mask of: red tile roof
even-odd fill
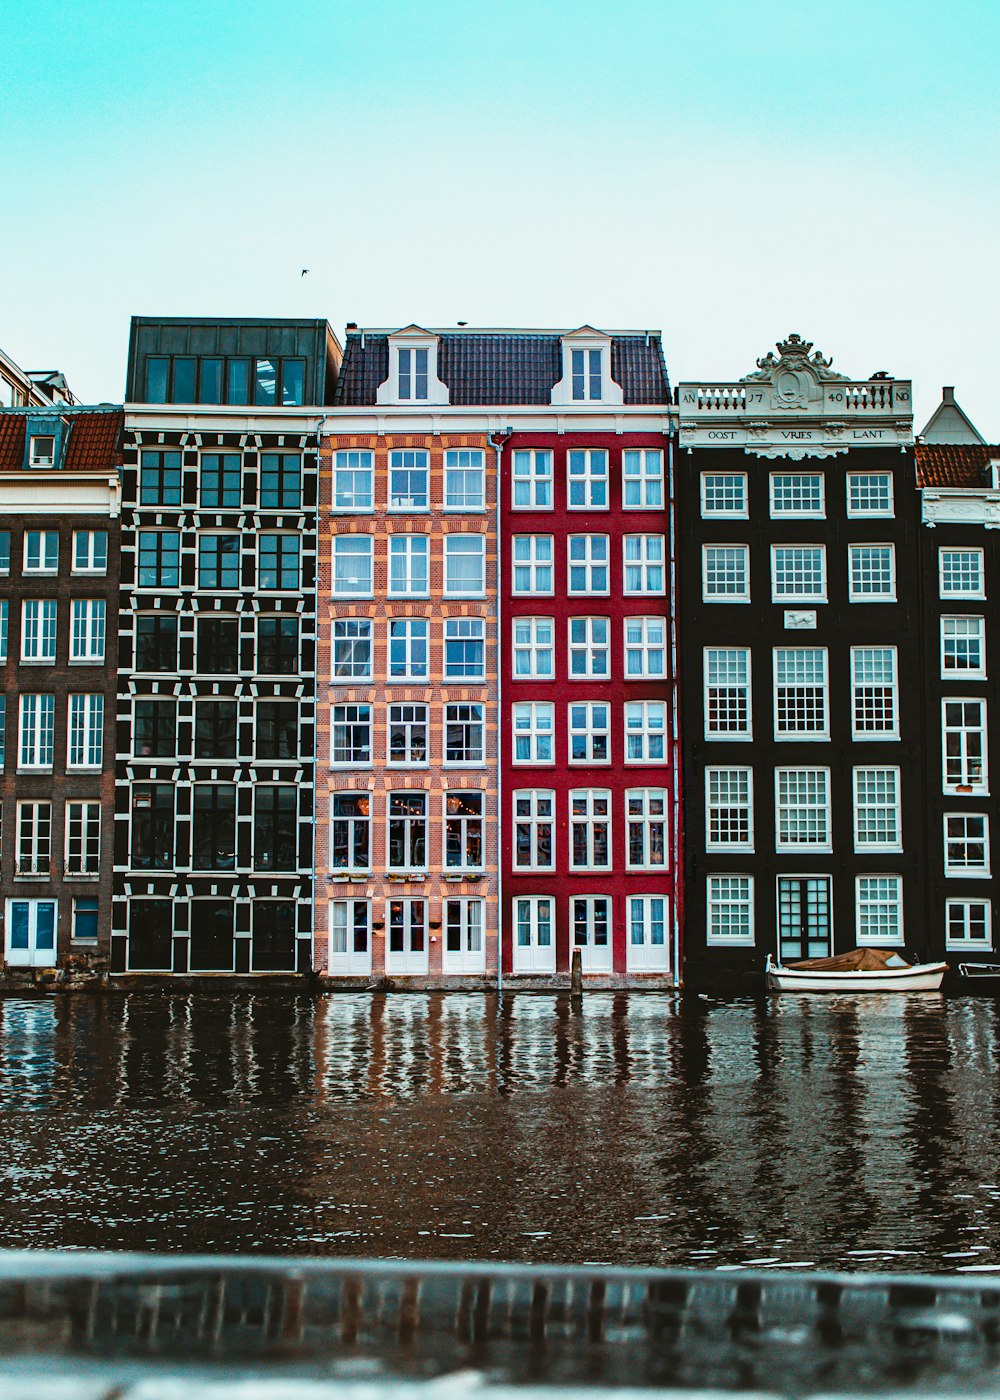
[[[989,469],[991,460],[1000,460],[1000,447],[980,444],[925,444],[918,442],[915,446],[917,481],[918,487],[974,488],[992,484]]]
[[[64,418],[70,426],[64,469],[68,471],[116,471],[121,465],[121,442],[125,415],[120,411],[82,411],[71,409],[40,412],[0,411],[0,471],[21,470],[24,458],[26,423],[32,418],[43,416]]]

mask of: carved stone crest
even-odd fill
[[[786,339],[776,343],[778,357],[769,351],[764,357],[757,359],[757,371],[744,376],[742,383],[769,383],[771,387],[771,407],[782,410],[804,410],[822,398],[821,384],[828,382],[843,382],[847,378],[831,369],[832,360],[813,350],[813,343],[805,341],[798,333],[792,333]]]

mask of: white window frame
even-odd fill
[[[991,874],[989,816],[985,812],[944,812],[942,820],[943,830],[944,873],[946,877],[955,877],[976,879],[989,878]],[[978,864],[960,860],[956,861],[954,853],[963,847],[968,854],[969,848],[978,845],[983,847],[983,858]]]
[[[566,454],[566,510],[572,512],[587,510],[608,510],[610,506],[609,498],[610,480],[608,450],[601,448],[570,448]]]
[[[514,790],[512,794],[512,840],[511,844],[512,866],[514,873],[525,871],[554,871],[556,867],[556,846],[557,834],[556,811],[556,792],[550,789],[527,788]],[[539,834],[547,828],[549,840],[549,861],[545,862],[539,859]],[[520,859],[521,847],[518,840],[522,828],[527,837],[527,848],[530,858],[527,862]]]
[[[626,617],[623,624],[624,638],[624,678],[631,681],[638,678],[665,680],[667,676],[667,631],[665,617]],[[662,669],[652,670],[651,657],[658,652],[662,658]],[[631,659],[634,655],[641,661],[641,670],[631,670]],[[630,638],[630,630],[639,628],[638,634]],[[653,640],[658,629],[659,639]]]
[[[662,450],[649,448],[630,448],[623,451],[622,458],[622,509],[628,511],[637,510],[663,510],[665,505],[664,494],[664,459]]]
[[[847,518],[892,518],[894,514],[894,502],[893,477],[891,472],[850,472],[847,477]],[[876,480],[885,481],[888,486],[888,507],[856,506],[852,504],[852,496],[856,488],[859,492],[870,488],[861,485]]]
[[[725,542],[702,545],[702,601],[711,604],[748,604],[751,600],[750,567],[750,550],[747,544]]]
[[[55,438],[53,434],[30,432],[29,437],[29,467],[45,469],[52,469],[55,465]]]
[[[97,771],[103,765],[104,697],[103,693],[70,693],[68,705],[67,743],[67,769]]]
[[[896,646],[862,646],[851,648],[851,696],[852,738],[858,742],[889,740],[898,740],[900,736],[898,654]],[[888,682],[880,680],[867,680],[858,674],[876,652],[891,657],[891,678]],[[885,696],[891,699],[891,724],[880,728],[873,728],[867,723],[859,723],[865,703],[866,692],[871,696],[869,708],[874,716],[877,707],[885,708]]]
[[[959,676],[971,679],[985,679],[987,675],[986,662],[986,640],[985,617],[981,615],[950,614],[940,616],[940,653],[941,675],[944,680]],[[952,643],[952,659],[957,658],[962,641],[978,643],[979,664],[975,666],[948,665],[949,652],[948,643]],[[966,628],[963,635],[955,628],[949,638],[948,624],[965,624]],[[971,645],[966,649],[971,653]]]
[[[390,617],[387,621],[387,652],[386,657],[387,679],[391,685],[428,680],[430,675],[430,622],[426,617]],[[401,642],[406,668],[404,672],[397,674],[392,669],[393,664],[392,657],[394,642]],[[415,647],[422,640],[424,647],[424,659],[421,667],[415,657]],[[402,629],[398,636],[393,636],[394,626]]]
[[[605,345],[597,346],[566,346],[564,352],[568,358],[571,402],[603,402],[607,353]]]
[[[422,534],[399,533],[388,536],[388,563],[387,596],[393,598],[419,597],[427,598],[430,591],[430,537]]]
[[[606,701],[570,701],[567,706],[567,762],[569,766],[610,764],[612,756],[611,749],[611,704]],[[583,736],[585,751],[582,757],[573,757],[574,738]]]
[[[331,542],[331,594],[334,599],[359,598],[369,598],[373,596],[373,536],[356,533],[346,533],[334,536]],[[362,576],[359,569],[357,579],[338,579],[337,570],[341,549],[345,559],[367,560],[367,578]],[[352,549],[345,549],[346,542],[351,542]],[[361,548],[355,547],[362,541]]]
[[[536,511],[553,509],[553,454],[550,449],[514,449],[512,465],[512,510]]]
[[[428,401],[431,375],[431,347],[427,345],[413,344],[393,347],[395,364],[396,398],[399,403],[416,402],[423,403]]]
[[[939,595],[942,600],[963,599],[982,599],[986,598],[984,551],[982,547],[970,548],[951,546],[941,546],[938,551],[939,585]],[[971,582],[965,586],[946,588],[945,584],[952,572],[948,560],[959,557],[977,560],[976,572],[978,577],[978,582]],[[963,568],[960,573],[968,572]]]
[[[854,603],[896,602],[896,568],[895,547],[892,542],[865,542],[848,545],[849,600]],[[888,568],[885,580],[886,586],[883,591],[877,591],[863,584],[877,581],[871,571],[870,561],[865,569],[865,554],[871,555],[874,551],[884,551],[888,562]]]
[[[902,835],[901,772],[899,767],[887,765],[853,767],[853,830],[854,848],[857,853],[878,852],[899,852],[903,850]],[[879,839],[866,839],[867,833],[883,824],[889,831],[890,823],[894,835]],[[888,775],[891,775],[891,793],[889,789]],[[877,787],[873,793],[872,784]],[[880,785],[885,791],[878,791]]]
[[[351,616],[347,617],[334,617],[331,626],[330,685],[351,685],[373,678],[373,623],[371,618]],[[339,646],[346,647],[351,669],[347,672],[338,671],[338,666],[343,663],[336,658]],[[367,646],[367,665],[359,665],[357,658]],[[344,629],[344,635],[337,636],[339,627]]]
[[[752,766],[706,766],[705,773],[705,850],[710,851],[753,852],[755,847],[753,773]],[[737,831],[744,830],[745,835],[729,840],[724,832],[733,830],[734,825]]]
[[[779,853],[832,851],[831,790],[831,770],[826,767],[791,766],[775,768],[774,777],[775,825],[775,850]],[[809,829],[814,825],[818,835],[812,840]],[[806,839],[795,839],[795,833],[801,834],[805,830]]]
[[[827,565],[826,546],[822,544],[781,543],[771,545],[771,592],[772,602],[784,604],[804,603],[808,604],[825,603],[828,597],[827,586]],[[818,572],[814,567],[806,568],[807,559],[819,562]]]
[[[391,514],[427,514],[430,508],[430,471],[429,452],[425,449],[404,448],[390,450],[387,473],[387,511]],[[424,488],[419,490],[419,479],[422,474]],[[399,479],[394,482],[394,475],[400,473]],[[405,485],[406,489],[394,490],[394,486],[401,488]]]
[[[23,573],[35,575],[56,575],[58,571],[59,549],[59,531],[30,529],[24,531],[23,542]],[[30,547],[32,540],[37,537],[38,541],[38,555],[35,561]]]
[[[479,790],[459,788],[442,793],[442,857],[445,873],[480,873],[485,869],[486,855],[486,827],[487,817],[485,793]],[[460,861],[454,863],[450,858],[449,847],[449,827],[455,828],[459,834]],[[449,811],[449,801],[453,798],[468,802],[478,801],[478,812]],[[469,835],[478,829],[480,860],[469,862],[468,857]]]
[[[386,794],[386,839],[385,851],[386,869],[393,874],[404,872],[425,875],[429,862],[429,816],[430,796],[427,791],[414,789],[393,789]],[[413,865],[406,861],[400,864],[393,863],[391,856],[391,832],[393,823],[402,823],[405,850],[404,854],[408,855],[414,844],[414,834],[422,828],[424,860],[421,865]],[[393,813],[392,808],[393,799],[399,797],[407,799],[422,798],[422,811]]]
[[[625,867],[627,871],[639,870],[663,874],[669,869],[669,803],[667,790],[661,786],[626,789],[624,796],[625,820]],[[633,860],[633,837],[637,834],[641,847],[641,861]],[[654,854],[659,849],[663,860],[653,860]],[[659,839],[654,841],[654,836],[658,831]],[[659,804],[659,811],[655,810],[654,804]]]
[[[667,707],[665,701],[626,701],[623,708],[624,764],[636,766],[665,764],[667,760]]]
[[[647,894],[633,894],[630,890],[626,897],[625,933],[626,937],[626,970],[632,972],[665,972],[669,970],[670,918],[669,898],[665,893]],[[653,929],[657,923],[660,927],[660,938],[654,942]],[[659,904],[661,911],[660,916],[654,920],[653,915],[654,904]]]
[[[71,599],[70,652],[70,663],[102,663],[105,658],[106,628],[106,600],[102,598]]]
[[[9,602],[8,598],[1,598],[0,603],[0,664],[8,662],[9,621]]]
[[[485,484],[485,456],[482,448],[446,448],[444,460],[444,508],[446,512],[467,512],[482,513],[486,507]],[[451,473],[462,473],[464,489],[453,498],[448,481]],[[471,476],[478,479],[478,490],[471,493],[468,489],[468,480]]]
[[[705,519],[749,519],[748,496],[748,473],[709,471],[700,472],[700,495],[701,517]],[[713,496],[717,490],[720,494],[722,504],[716,508]]]
[[[15,811],[16,825],[15,874],[22,876],[46,876],[51,875],[53,823],[53,804],[48,800],[29,799],[17,801]]]
[[[18,771],[52,771],[54,763],[54,727],[55,695],[43,693],[21,693],[19,709]]]
[[[64,872],[67,879],[96,878],[100,872],[101,838],[101,801],[70,799],[65,803]],[[71,854],[72,847],[78,847],[79,855]]]
[[[737,872],[713,872],[706,877],[706,943],[710,946],[755,946],[755,918],[754,875]],[[735,915],[738,919],[740,932],[734,933],[716,931],[716,920],[725,919],[727,924],[731,924]]]
[[[462,616],[453,618],[444,618],[444,642],[443,655],[445,684],[485,680],[486,652],[486,639],[485,620],[481,617],[471,617]],[[450,673],[448,669],[448,651],[450,642],[479,642],[481,663],[476,671],[469,670],[461,674]]]
[[[773,691],[774,737],[776,741],[785,742],[789,741],[818,742],[828,741],[830,736],[829,654],[827,647],[774,647],[773,652]],[[782,688],[790,692],[820,691],[822,699],[822,726],[812,729],[793,729],[780,727],[779,692]],[[816,656],[820,659],[821,679],[818,683],[814,679],[785,681],[783,685],[778,681],[782,655],[811,658],[809,667],[813,667]]]
[[[513,659],[512,680],[555,679],[555,621],[553,617],[515,617],[512,621],[512,655]],[[527,659],[527,669],[518,669],[519,658]],[[538,663],[547,657],[547,665]]]
[[[374,453],[367,449],[339,449],[334,451],[331,467],[331,514],[371,514],[375,508],[374,481]],[[344,485],[350,485],[350,491],[339,490],[341,476],[345,478]],[[363,488],[367,478],[367,490]]]
[[[370,975],[372,966],[372,903],[368,898],[331,899],[328,908],[328,970],[331,975]],[[354,948],[355,919],[360,905],[364,916],[367,951],[359,954]],[[344,948],[335,948],[335,940],[339,942],[342,931]]]
[[[371,703],[338,701],[330,706],[329,767],[340,769],[359,769],[373,767],[373,708]],[[350,757],[337,757],[336,731],[340,727],[350,727],[353,735],[355,729],[367,727],[367,757],[353,757],[355,746],[352,740]]]
[[[611,621],[609,617],[585,616],[567,618],[567,675],[573,682],[590,680],[607,681],[611,678]]]
[[[751,648],[744,647],[704,646],[703,651],[703,680],[704,734],[705,740],[718,741],[732,740],[749,743],[753,738],[752,661]],[[727,729],[711,727],[713,692],[721,699],[725,695],[727,713],[743,707],[745,713],[744,727]],[[713,666],[725,666],[726,670],[745,671],[745,682],[737,679],[730,684],[712,684]],[[726,658],[720,662],[713,658]]]
[[[572,596],[607,595],[610,591],[610,537],[602,534],[570,534],[567,539],[567,595]]]
[[[55,598],[33,599],[22,599],[21,632],[21,652],[20,659],[22,664],[55,665],[58,628],[58,603]]]
[[[598,788],[570,789],[567,795],[569,817],[568,840],[568,870],[573,871],[598,872],[611,872],[614,864],[612,804],[612,793],[610,789]],[[586,861],[578,864],[575,857],[576,845],[576,833],[578,829],[583,830],[586,847]],[[605,828],[605,850],[607,859],[601,863],[596,863],[594,857],[598,844],[598,835],[601,828]]]
[[[569,922],[570,956],[575,948],[580,950],[583,973],[611,972],[613,964],[613,925],[614,907],[612,895],[573,895],[569,901]],[[584,939],[578,939],[578,933],[582,926]],[[584,915],[582,921],[577,919],[578,911]],[[599,932],[604,935],[599,943],[597,938]],[[599,906],[604,906],[599,920]]]
[[[513,945],[513,973],[555,972],[555,950],[556,906],[554,897],[549,895],[526,896],[517,895],[512,902],[512,918],[511,937]],[[521,942],[521,930],[527,932],[528,942]],[[547,941],[542,943],[539,936],[542,929],[547,935]],[[546,906],[544,918],[542,918],[542,905]]]
[[[769,473],[769,509],[771,519],[822,519],[826,517],[825,474],[821,472],[800,472],[781,471]],[[813,484],[819,482],[819,503],[815,505],[796,503],[786,506],[782,504],[779,492],[786,489],[793,502],[797,492],[803,495],[806,483]]]
[[[336,791],[330,794],[329,809],[329,833],[327,857],[329,870],[336,875],[370,872],[372,868],[373,844],[373,795],[368,789]],[[334,827],[338,822],[347,825],[349,853],[352,859],[347,865],[337,865],[333,863],[334,848],[333,837]],[[365,798],[368,802],[368,815],[339,814],[335,812],[336,799],[344,797]],[[363,828],[365,832],[368,858],[366,864],[360,865],[352,858],[356,855],[358,843],[358,832]]]
[[[554,539],[552,535],[542,534],[520,534],[513,536],[511,547],[511,591],[513,596],[533,595],[538,596],[552,595],[554,591]],[[519,573],[525,574],[526,578],[519,581]]]
[[[428,902],[425,898],[403,897],[386,899],[385,906],[384,937],[385,941],[385,967],[388,974],[426,974],[428,970],[430,937],[428,923]],[[401,952],[392,950],[391,943],[394,931],[392,923],[392,905],[400,905],[403,948]],[[412,948],[412,937],[415,926],[421,930],[423,948],[415,952]]]
[[[104,530],[76,530],[73,532],[71,573],[78,575],[105,575],[107,571],[108,547],[108,532]],[[96,562],[99,557],[96,542],[98,537],[103,537],[103,564]]]
[[[442,971],[447,974],[472,975],[486,971],[486,902],[484,898],[466,897],[445,898],[442,902],[442,929],[441,933]],[[459,949],[449,948],[449,941],[454,931],[458,933]]]
[[[944,793],[957,793],[969,795],[988,795],[988,713],[986,700],[981,697],[942,697],[941,705],[942,727],[942,789]],[[980,723],[971,727],[964,722],[958,727],[948,724],[948,705],[976,706],[980,717]],[[949,768],[948,737],[950,733],[961,735],[960,752],[957,756],[959,763],[959,781],[949,780]],[[970,760],[966,738],[970,734],[980,734],[980,758]],[[976,766],[981,770],[978,779],[973,779],[973,773]]]
[[[444,536],[444,583],[443,596],[450,598],[478,598],[486,596],[486,537],[480,534],[454,532]],[[461,560],[474,561],[478,569],[477,577],[469,583],[452,577],[453,567]]]
[[[512,707],[512,766],[552,765],[555,761],[554,704],[550,702],[515,702]],[[529,757],[518,757],[519,740],[526,740]],[[539,756],[539,747],[544,744],[548,749],[548,756]]]
[[[871,872],[865,872],[855,877],[855,917],[856,939],[858,946],[901,947],[904,941],[903,877],[899,874]],[[881,912],[894,912],[894,929],[887,931]],[[867,922],[873,918],[876,924],[875,932],[869,932],[866,927]],[[889,888],[881,889],[883,885],[891,888],[893,892],[889,893]]]
[[[487,763],[485,708],[482,703],[465,701],[447,703],[444,708],[442,763],[443,768],[483,768]],[[478,757],[469,757],[457,759],[448,757],[448,728],[453,725],[461,726],[465,735],[474,734],[478,729]],[[473,743],[473,753],[476,747]]]
[[[385,736],[385,761],[387,767],[416,768],[428,767],[430,762],[430,731],[429,708],[427,704],[409,701],[389,704],[387,711],[387,724]],[[403,752],[398,755],[391,740],[395,728],[401,729],[405,740]],[[422,739],[423,757],[418,756]]]
[[[992,929],[992,901],[987,898],[974,899],[962,897],[945,899],[945,951],[993,951]],[[972,909],[982,909],[984,914],[984,935],[980,938],[971,937],[967,932],[961,938],[952,932],[954,922],[951,911],[962,911],[961,922],[964,929],[968,930],[972,923]]]
[[[631,534],[623,537],[623,594],[627,596],[648,595],[664,595],[666,587],[666,540],[663,534]],[[636,552],[630,559],[630,549]],[[630,581],[630,573],[637,576]]]

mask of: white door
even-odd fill
[[[372,967],[370,903],[365,899],[352,900],[335,900],[331,902],[329,916],[330,923],[329,938],[328,970],[331,975],[371,976]]]
[[[486,967],[484,924],[485,901],[479,899],[450,899],[445,901],[444,938],[442,968],[445,973],[462,974],[485,973]]]
[[[585,974],[612,971],[613,955],[611,935],[611,897],[582,896],[571,898],[571,953],[579,948],[581,952],[582,970]]]
[[[549,897],[518,898],[513,901],[514,922],[513,939],[513,973],[554,973],[556,966],[553,920],[553,900]]]
[[[54,900],[8,900],[6,910],[5,958],[10,966],[49,967],[56,965],[56,936],[57,906]]]
[[[426,974],[429,969],[426,917],[426,901],[418,899],[389,900],[385,963],[387,974],[414,975]]]
[[[627,971],[637,973],[665,972],[669,970],[669,949],[667,937],[668,900],[661,896],[629,896],[627,900],[628,922],[626,933],[626,961]]]

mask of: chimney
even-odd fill
[[[954,386],[944,386],[942,389],[942,398],[944,404],[954,404],[955,400],[955,393]]]

